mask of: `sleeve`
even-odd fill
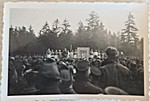
[[[99,78],[99,82],[98,80],[99,84],[99,88],[100,86],[103,90],[107,85],[107,81],[106,83],[107,79],[107,74],[104,68],[100,69],[102,73]]]

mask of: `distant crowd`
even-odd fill
[[[23,55],[9,56],[8,77],[8,95],[38,95],[61,94],[98,94],[121,95],[144,95],[144,71],[143,58],[130,56],[126,56],[122,53],[120,54],[116,48],[110,46],[102,53],[95,51],[91,50],[90,53],[89,58],[78,58],[77,53],[72,51],[69,51],[65,49],[62,51],[59,50],[54,52],[53,50],[48,49],[45,55]]]

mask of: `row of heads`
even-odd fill
[[[111,57],[114,58],[119,56],[119,52],[118,51],[115,47],[110,46],[105,49],[105,54],[106,52],[107,57]],[[62,55],[68,54],[68,51],[66,50],[65,49],[62,53]]]
[[[92,73],[98,76],[101,75],[101,71],[96,67],[92,65],[91,65],[90,61],[89,61],[86,59],[82,59],[78,61],[77,61],[75,65],[75,66],[77,70],[77,71],[82,72],[87,72],[88,70],[92,71]],[[51,65],[57,64],[54,58],[48,58],[47,57],[46,62],[53,64]],[[66,64],[62,64],[60,65],[67,68],[67,65]]]

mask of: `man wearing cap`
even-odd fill
[[[108,47],[105,52],[107,56],[107,59],[103,61],[102,65],[104,66],[101,67],[102,75],[100,77],[100,82],[99,80],[100,84],[99,82],[101,88],[103,88],[103,89],[109,86],[112,86],[117,87],[127,92],[127,94],[131,86],[129,85],[132,84],[131,80],[130,76],[131,78],[131,75],[130,70],[126,67],[122,65],[118,62],[118,59],[119,53],[116,48],[112,47]]]
[[[81,94],[98,94],[102,93],[102,89],[98,87],[93,85],[93,84],[90,83],[89,76],[91,72],[90,70],[89,63],[87,60],[82,60],[78,62],[77,65],[77,71],[74,84],[73,83],[73,87],[76,92],[76,93]]]
[[[39,81],[38,81],[36,86],[40,91],[39,90],[38,94],[59,94],[60,92],[59,86],[60,80],[61,80],[60,75],[57,64],[53,58],[47,58],[44,62],[42,66],[39,71]]]

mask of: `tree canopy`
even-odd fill
[[[55,50],[61,50],[65,48],[69,50],[70,48],[74,50],[78,47],[89,47],[94,50],[98,50],[102,51],[103,50],[107,47],[109,46],[113,46],[117,48],[121,51],[125,53],[127,55],[131,55],[142,56],[143,52],[143,43],[143,39],[140,39],[137,34],[138,30],[136,27],[135,20],[134,22],[134,17],[130,12],[125,24],[125,28],[121,30],[121,34],[118,30],[118,32],[112,32],[107,29],[101,20],[99,15],[95,12],[93,10],[85,20],[88,24],[85,24],[81,21],[79,21],[78,26],[78,30],[75,32],[72,31],[70,27],[72,26],[67,18],[62,21],[64,22],[60,22],[59,19],[54,20],[54,21],[51,26],[46,21],[45,23],[39,32],[37,37],[37,33],[35,34],[33,29],[31,25],[29,28],[23,27],[25,26],[19,27],[14,27],[16,28],[11,27],[9,28],[10,40],[10,53],[23,54],[44,54],[47,49],[49,48]]]

